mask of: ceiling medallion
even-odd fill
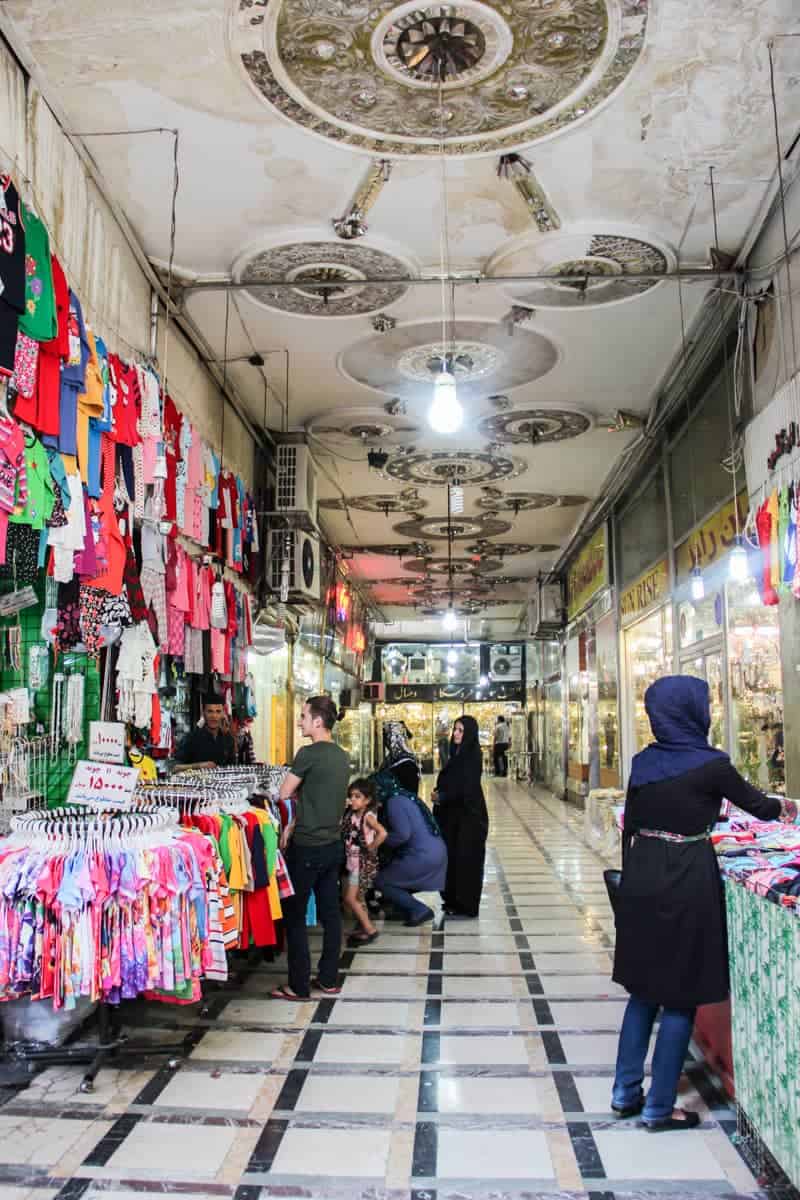
[[[467,560],[453,560],[451,564],[447,557],[434,557],[432,558],[416,558],[404,563],[405,570],[416,572],[428,572],[435,576],[448,574],[451,566],[454,575],[460,577],[473,575],[480,570],[481,575],[500,569],[502,565],[500,560],[483,559],[478,563]]]
[[[462,516],[450,518],[449,527],[447,515],[440,517],[421,517],[402,522],[394,527],[394,531],[401,536],[440,539],[448,539],[449,535],[455,540],[462,540],[475,537],[489,538],[509,532],[511,525],[505,521],[487,518],[482,516],[473,518]]]
[[[495,322],[459,319],[456,323],[454,340],[455,356],[452,360],[460,399],[485,403],[487,393],[507,392],[540,378],[553,369],[559,359],[559,351],[549,339],[531,328],[515,328],[512,335],[505,326]],[[406,402],[410,411],[414,411],[421,397],[430,398],[433,378],[441,366],[442,331],[441,321],[429,320],[421,323],[405,323],[386,333],[375,334],[351,344],[339,355],[338,366],[343,376]]]
[[[390,442],[399,438],[405,439],[418,433],[419,429],[401,413],[389,413],[381,407],[368,407],[361,406],[328,411],[306,423],[306,432],[311,436],[337,442],[344,441],[355,441],[365,445],[380,442]]]
[[[503,355],[497,347],[483,343],[458,340],[450,343],[450,347],[444,356],[448,371],[456,377],[457,381],[477,379],[492,373],[497,367]],[[442,342],[438,342],[412,347],[397,359],[397,368],[404,377],[430,384],[432,376],[442,371]]]
[[[496,153],[548,137],[582,119],[605,103],[626,80],[643,51],[649,0],[515,0],[493,5],[467,0],[459,4],[384,3],[347,0],[270,0],[261,20],[253,23],[247,0],[232,0],[231,49],[255,91],[288,119],[327,140],[381,156],[436,155],[443,135],[446,152],[456,155]],[[430,103],[442,77],[445,103]]]
[[[571,280],[554,278],[552,282],[541,280],[531,285],[510,285],[507,290],[514,300],[538,308],[586,308],[631,300],[660,285],[658,279],[632,279],[627,276],[639,274],[665,275],[674,264],[674,257],[668,247],[623,232],[585,233],[572,230],[552,234],[547,238],[514,246],[494,257],[487,274],[547,274],[555,276],[573,275],[583,277]]]
[[[585,414],[575,411],[552,409],[529,409],[509,412],[502,412],[483,418],[477,426],[481,434],[499,443],[514,444],[538,444],[546,442],[559,442],[580,436],[591,427],[591,419]]]
[[[351,556],[365,554],[415,559],[433,553],[434,548],[432,543],[418,540],[408,544],[394,544],[346,545],[340,548],[346,555]]]
[[[486,598],[479,599],[475,598],[466,599],[456,596],[452,607],[457,616],[463,617],[476,615],[484,611],[488,606]],[[441,616],[443,610],[451,607],[449,594],[443,597],[439,605],[426,601],[416,606],[420,615],[432,617]]]
[[[490,511],[504,512],[508,511],[515,512],[547,509],[555,507],[570,507],[588,503],[588,497],[577,495],[562,495],[522,492],[505,492],[497,496],[488,495],[480,498],[476,503],[479,508]]]
[[[391,458],[384,468],[385,473],[392,478],[424,486],[454,484],[463,486],[483,484],[489,481],[510,479],[522,474],[528,467],[524,461],[507,457],[494,457],[486,453],[476,452],[421,451],[413,454],[407,453]]]
[[[334,242],[306,242],[275,246],[256,253],[236,264],[234,275],[237,281],[248,284],[247,293],[253,300],[270,308],[299,315],[341,317],[370,313],[398,301],[408,291],[405,285],[364,282],[383,276],[390,279],[409,274],[407,264],[383,252],[361,244]],[[293,283],[294,287],[271,287],[258,281],[278,279]]]
[[[521,555],[533,553],[552,553],[559,549],[558,544],[503,543],[503,544],[485,541],[480,541],[467,547],[467,553],[477,555],[488,555],[505,557],[511,555]]]
[[[377,493],[373,495],[349,497],[343,499],[339,497],[320,499],[318,507],[333,511],[345,511],[349,508],[388,515],[392,513],[414,513],[421,509],[427,507],[427,501],[420,499],[416,495],[410,496]]]

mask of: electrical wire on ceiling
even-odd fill
[[[251,355],[255,358],[259,358],[265,353],[280,353],[284,352],[288,355],[288,351],[279,350],[263,352],[257,350],[256,345],[245,321],[241,310],[236,292],[231,293],[229,289],[227,294],[232,294],[234,307],[243,332],[251,350]],[[282,422],[286,424],[286,410],[288,406],[288,362],[287,365],[287,391],[285,403],[281,401],[275,390],[270,383],[265,364],[258,367],[266,386],[272,393],[282,414]]]

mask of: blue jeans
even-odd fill
[[[376,882],[379,889],[386,898],[399,910],[405,914],[407,918],[411,920],[425,916],[431,911],[428,907],[416,899],[413,894],[397,885],[383,882],[379,877]]]
[[[325,987],[334,987],[337,982],[341,946],[342,924],[339,903],[339,873],[344,860],[343,842],[338,841],[320,846],[303,846],[293,842],[289,845],[285,857],[287,869],[296,894],[282,902],[287,945],[289,986],[298,996],[309,996],[311,969],[306,922],[306,914],[311,893],[315,894],[318,922],[323,926],[323,947],[318,966],[318,978]]]
[[[643,1121],[654,1121],[670,1117],[675,1106],[678,1084],[686,1056],[694,1024],[696,1009],[665,1009],[662,1013],[652,1064],[651,1084],[642,1115]],[[635,1106],[643,1095],[644,1066],[654,1023],[659,1007],[631,996],[626,1009],[620,1034],[612,1102],[615,1107],[621,1109]]]

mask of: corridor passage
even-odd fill
[[[283,962],[243,970],[239,986],[216,994],[205,1017],[170,1006],[141,1008],[142,1031],[156,1040],[183,1029],[189,1054],[178,1070],[103,1071],[94,1096],[76,1093],[81,1069],[51,1069],[0,1109],[0,1200],[97,1197],[113,1200],[149,1192],[256,1200],[263,1196],[445,1198],[549,1195],[727,1197],[753,1193],[755,1184],[732,1143],[733,1113],[720,1102],[699,1063],[688,1063],[681,1102],[704,1115],[701,1130],[657,1135],[609,1118],[608,1104],[623,997],[610,981],[613,926],[602,882],[603,863],[581,841],[581,817],[549,796],[505,781],[488,784],[493,835],[480,921],[449,921],[443,931],[388,925],[375,945],[344,956],[342,997],[293,1005],[270,1000],[267,993],[284,974]]]

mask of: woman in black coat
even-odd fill
[[[474,918],[478,916],[482,890],[486,843],[489,829],[487,809],[481,785],[482,758],[477,721],[472,716],[463,716],[454,723],[449,760],[439,775],[434,795],[435,813],[443,834],[448,852],[448,871],[443,897],[446,915]]]
[[[694,1128],[699,1122],[698,1115],[673,1107],[698,1005],[724,1001],[729,990],[724,890],[709,833],[718,819],[721,802],[726,799],[758,818],[768,820],[782,816],[783,804],[755,789],[738,774],[726,754],[709,746],[710,710],[708,684],[688,675],[658,679],[647,691],[644,703],[656,741],[633,759],[624,816],[622,881],[615,904],[617,936],[613,978],[631,993],[620,1034],[612,1108],[619,1118],[642,1114],[644,1126],[652,1131]],[[642,1085],[649,1041],[659,1007],[663,1011],[654,1053],[650,1091],[645,1101]]]

